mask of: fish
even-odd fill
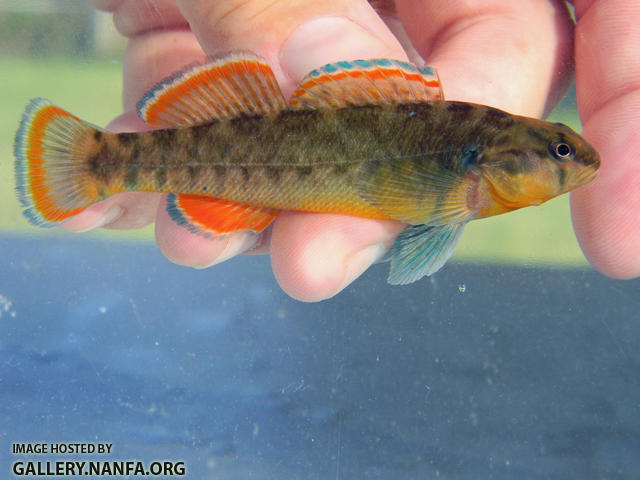
[[[235,52],[189,66],[154,85],[137,104],[138,115],[156,130],[118,134],[90,124],[42,98],[31,99],[23,114],[14,142],[16,192],[26,218],[35,226],[56,226],[99,201],[124,191],[167,192],[167,213],[179,225],[200,236],[218,236],[241,230],[261,232],[284,210],[337,213],[376,219],[391,219],[407,224],[384,258],[390,262],[389,284],[407,284],[438,271],[452,254],[467,222],[542,203],[585,184],[595,178],[601,161],[596,150],[566,125],[511,114],[485,105],[446,100],[436,69],[391,59],[339,61],[311,71],[286,102],[268,62],[249,52]]]

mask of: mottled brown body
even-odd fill
[[[491,142],[513,142],[513,138],[506,134],[515,124],[515,117],[489,107],[455,102],[422,102],[416,103],[354,106],[332,110],[288,109],[271,116],[242,115],[234,119],[213,121],[203,125],[138,133],[104,134],[95,137],[97,144],[87,160],[88,173],[106,188],[100,194],[104,197],[125,190],[200,194],[242,203],[285,209],[349,213],[376,218],[390,218],[361,196],[357,184],[364,182],[380,182],[393,175],[397,168],[451,172],[462,183],[470,162],[482,162],[479,153]],[[413,181],[405,184],[407,200],[420,202],[426,193],[420,183],[420,175],[416,174]],[[463,155],[472,148],[475,153],[473,158]]]

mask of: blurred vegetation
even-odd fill
[[[0,14],[0,42],[7,51],[16,56],[47,57],[63,52],[75,56],[90,56],[93,52],[93,40],[90,29],[91,23],[86,20],[88,16],[84,8],[79,8],[77,12],[70,12],[64,15],[60,14],[36,14],[29,12],[7,12]]]
[[[4,56],[40,58],[62,57],[87,59],[111,55],[121,50],[124,44],[124,39],[120,38],[112,24],[110,15],[96,11],[84,0],[0,0],[0,54]]]
[[[95,13],[81,1],[69,0],[50,2],[49,12],[28,12],[21,8],[3,10],[4,3],[0,0],[0,67],[2,87],[0,95],[0,234],[38,236],[53,235],[71,238],[76,235],[59,229],[41,229],[30,226],[23,217],[14,193],[13,139],[24,104],[32,97],[42,96],[95,124],[104,125],[121,112],[121,56],[123,41],[116,38],[109,15]],[[572,232],[567,195],[539,207],[528,208],[505,215],[470,223],[454,258],[462,261],[568,265],[587,265]],[[128,241],[153,241],[153,229],[151,225],[141,230],[127,232],[103,230],[82,235],[88,238],[107,237]],[[552,114],[552,120],[566,123],[579,130],[574,96],[571,91],[564,103]],[[38,2],[17,2],[21,5]]]

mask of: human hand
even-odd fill
[[[133,0],[91,0],[99,8],[114,12],[114,22],[121,33],[130,39],[124,59],[124,114],[110,125],[112,130],[132,131],[150,128],[135,116],[135,103],[151,86],[183,66],[226,51],[245,50],[263,56],[272,67],[286,98],[309,71],[328,62],[360,58],[408,58],[399,41],[365,0],[278,2],[228,0],[223,2],[201,0],[140,2]],[[460,1],[396,1],[399,17],[419,54],[438,69],[447,99],[487,104],[519,114],[538,116],[549,110],[564,91],[572,72],[571,54],[573,26],[563,2],[487,0],[479,6]],[[337,294],[384,254],[404,225],[398,223],[333,214],[282,212],[264,235],[258,250],[271,253],[274,273],[281,287],[294,298],[314,302]],[[175,224],[165,211],[164,195],[127,193],[114,196],[65,223],[66,228],[77,231],[103,226],[110,228],[135,228],[156,220],[156,240],[163,254],[176,263],[202,268],[218,263],[253,247],[253,235],[241,232],[212,240],[200,237]],[[400,29],[395,28],[400,39],[405,37]],[[389,20],[391,27],[399,27],[395,20]]]
[[[578,106],[583,123],[583,135],[600,153],[603,161],[596,180],[573,193],[571,198],[572,214],[575,230],[582,249],[591,263],[604,274],[618,278],[632,278],[640,275],[640,28],[640,3],[636,0],[616,0],[604,3],[591,0],[575,0],[577,21],[576,36],[576,65]]]

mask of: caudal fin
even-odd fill
[[[30,100],[24,111],[20,125],[15,137],[14,150],[17,195],[24,209],[24,215],[33,224],[45,227],[53,226],[79,213],[85,208],[99,200],[98,190],[96,180],[87,175],[87,159],[96,148],[101,133],[100,129],[82,120],[41,98]]]

